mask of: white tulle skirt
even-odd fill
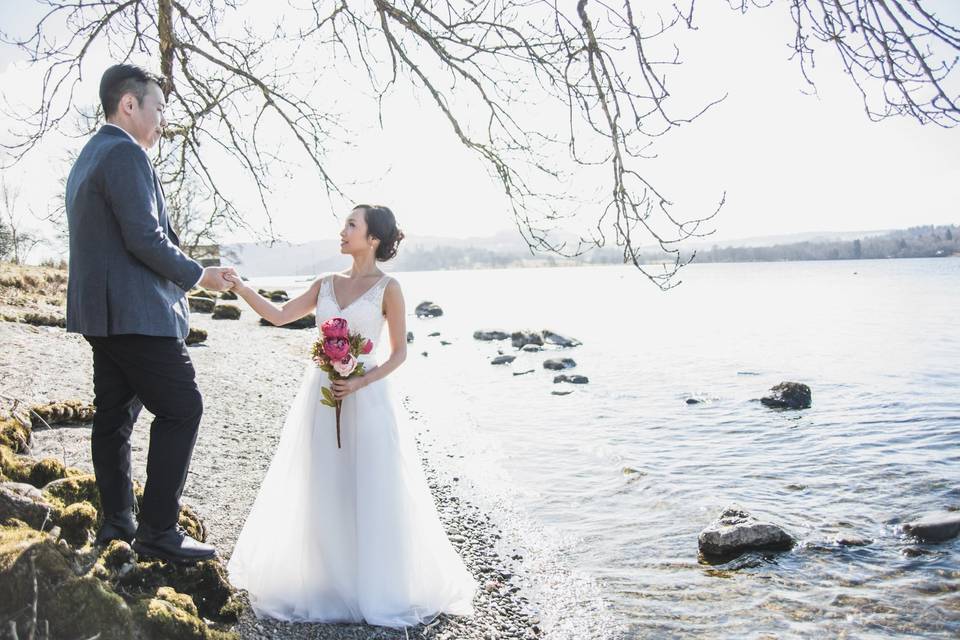
[[[335,410],[321,404],[321,386],[329,386],[327,374],[310,365],[286,419],[277,450],[227,566],[231,583],[249,592],[256,615],[292,621],[359,622],[398,628],[428,622],[440,614],[471,615],[476,583],[446,537],[420,464],[411,425],[400,424],[387,379],[376,381],[344,399],[341,418],[342,449],[336,447]]]

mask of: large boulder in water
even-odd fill
[[[739,507],[729,506],[719,515],[716,521],[712,523],[699,534],[698,543],[700,554],[709,562],[725,562],[734,558],[745,552],[753,550],[789,550],[795,543],[793,537],[776,524],[761,521]]]
[[[583,344],[578,340],[561,335],[548,330],[542,330],[542,337],[547,343],[567,348],[578,346]]]
[[[548,359],[543,362],[543,368],[551,370],[562,370],[576,367],[576,362],[570,358],[555,358],[553,359]]]
[[[783,382],[771,388],[772,393],[765,397],[761,398],[761,403],[769,407],[787,409],[801,409],[810,408],[812,401],[812,396],[810,388],[806,384],[794,382]]]
[[[539,333],[531,331],[516,331],[511,334],[512,346],[519,349],[529,344],[540,346],[544,344],[543,339]]]
[[[931,514],[903,525],[904,532],[924,542],[932,543],[941,542],[952,539],[960,535],[960,512],[945,512]]]
[[[438,317],[443,315],[443,311],[440,306],[430,301],[423,301],[415,307],[415,315],[418,317]]]
[[[473,335],[474,339],[485,341],[503,340],[508,338],[511,336],[503,331],[495,330],[476,330]]]

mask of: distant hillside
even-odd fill
[[[686,257],[696,250],[696,262],[733,262],[928,257],[960,255],[960,227],[955,225],[935,226],[929,225],[894,231],[835,232],[811,232],[777,236],[750,238],[714,244],[704,243],[686,245],[683,250]],[[402,271],[559,266],[587,264],[622,264],[622,250],[613,246],[593,250],[576,259],[568,259],[553,255],[532,255],[517,232],[503,232],[487,238],[461,238],[413,237],[404,242],[397,257],[391,264],[391,270]],[[349,259],[339,253],[339,238],[298,244],[277,242],[272,245],[252,243],[225,245],[220,249],[227,263],[238,264],[243,274],[254,277],[289,275],[311,275],[349,267]],[[646,262],[658,263],[663,257],[651,248],[643,253]]]

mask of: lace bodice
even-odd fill
[[[333,287],[333,275],[327,275],[322,280],[316,308],[316,317],[318,328],[324,321],[333,317],[342,317],[348,321],[350,333],[358,332],[374,342],[374,354],[379,347],[382,330],[384,325],[385,317],[382,311],[382,304],[384,291],[391,277],[385,275],[375,284],[358,298],[349,304],[345,308],[341,308],[336,298]]]

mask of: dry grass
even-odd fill
[[[26,266],[0,262],[0,319],[9,321],[22,320],[29,317],[33,319],[63,316],[65,308],[68,275],[66,269],[42,266]],[[52,324],[34,321],[35,324]]]

